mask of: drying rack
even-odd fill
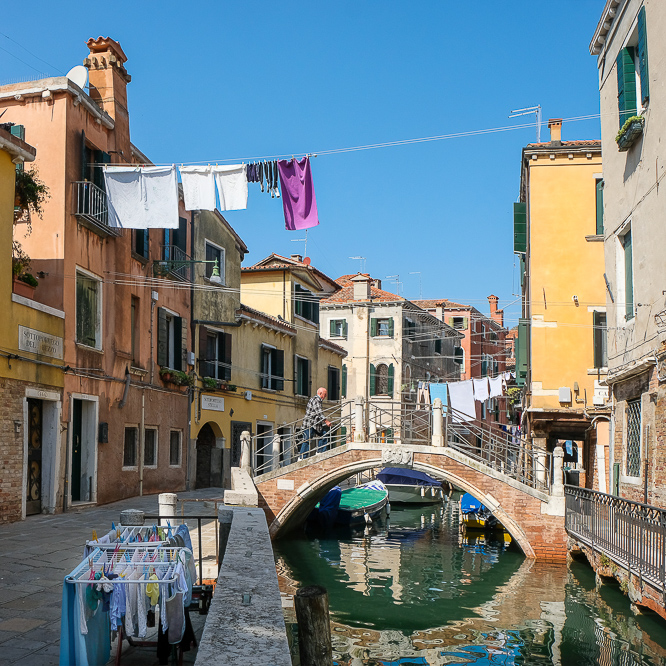
[[[101,544],[98,539],[86,540],[86,549],[115,547],[115,543],[122,543],[123,547],[137,548],[149,546],[162,546],[168,543],[167,539],[152,541],[129,541],[139,536],[144,537],[153,533],[155,529],[167,531],[168,530],[175,531],[175,528],[155,525],[149,526],[144,525],[140,526],[128,526],[118,525],[106,534],[110,539],[110,544]]]

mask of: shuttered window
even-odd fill
[[[647,106],[649,99],[649,79],[648,60],[647,39],[646,16],[645,5],[640,10],[638,16],[638,23],[637,27],[638,35],[637,53],[642,105]]]
[[[527,234],[526,203],[517,202],[519,203],[514,203],[514,253],[526,253]]]
[[[518,386],[524,386],[527,378],[528,362],[529,328],[529,319],[519,319],[518,332],[518,336],[516,344],[516,382]]]
[[[137,464],[138,440],[138,428],[134,427],[125,427],[123,458],[123,467],[135,467]]]
[[[199,332],[199,374],[203,377],[209,377],[221,380],[229,381],[231,379],[232,361],[232,335],[229,333],[208,330],[202,325]]]
[[[634,304],[633,281],[633,261],[632,238],[632,233],[630,229],[622,238],[622,242],[624,253],[625,283],[625,319],[628,320],[634,318]]]
[[[348,370],[346,365],[342,365],[341,382],[341,397],[346,398],[347,396],[347,374]]]
[[[84,274],[77,272],[76,281],[76,342],[98,349],[101,349],[101,282]]]
[[[604,235],[604,220],[603,197],[604,180],[598,179],[596,182],[596,235]]]
[[[311,394],[311,362],[307,359],[295,355],[294,358],[294,393],[297,395],[309,397]]]
[[[300,286],[299,284],[295,284],[294,289],[294,313],[314,323],[319,323],[319,301],[316,295]]]
[[[348,327],[346,319],[332,319],[329,323],[329,333],[331,338],[338,337],[347,338],[348,332]]]
[[[616,60],[618,83],[619,126],[622,127],[628,118],[637,115],[637,105],[636,82],[634,58],[634,47],[627,47],[620,50]]]
[[[284,390],[284,351],[275,348],[269,345],[261,345],[261,375],[260,380],[262,388],[274,390]]]
[[[607,367],[607,318],[605,312],[593,312],[593,333],[594,363],[594,368],[602,368]]]
[[[393,337],[394,333],[394,321],[392,317],[386,318],[371,318],[371,337]]]
[[[157,361],[160,366],[183,371],[187,369],[187,319],[170,313],[163,308],[158,308],[158,329],[157,352]]]
[[[392,396],[394,389],[394,365],[380,364],[375,367],[371,363],[370,390],[370,395],[387,395]]]
[[[330,400],[336,401],[340,399],[340,376],[341,374],[340,369],[333,366],[328,366],[328,380],[327,384],[328,398]]]
[[[145,258],[149,258],[149,229],[136,229],[134,232],[134,253]]]

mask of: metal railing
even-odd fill
[[[666,510],[588,489],[566,485],[565,490],[566,513],[565,526],[569,534],[645,580],[666,595]]]
[[[403,444],[422,445],[430,445],[432,441],[432,405],[419,405],[396,401],[384,401],[378,400],[367,403],[367,421],[368,441],[375,443],[383,443],[392,444],[399,441]]]
[[[160,260],[153,262],[153,271],[154,275],[164,277],[168,276],[188,282],[192,282],[192,271],[193,263],[191,257],[177,245],[168,244],[160,246]]]
[[[73,214],[78,217],[94,225],[95,227],[103,229],[108,233],[119,235],[121,230],[108,226],[108,207],[107,196],[105,191],[90,181],[76,181],[72,183],[73,187]]]
[[[447,409],[445,433],[448,446],[483,464],[528,486],[546,492],[550,490],[552,475],[552,455],[543,449],[533,446],[531,442],[504,431],[497,425],[475,419],[468,420],[467,416],[453,409]]]

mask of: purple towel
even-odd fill
[[[286,230],[298,230],[313,227],[319,224],[316,201],[309,157],[305,157],[301,160],[278,160],[278,167],[281,185],[285,223]]]

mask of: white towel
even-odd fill
[[[217,166],[212,168],[217,186],[221,211],[247,209],[248,187],[247,180],[246,165]]]
[[[503,390],[504,380],[502,375],[494,378],[489,378],[490,392],[490,398],[501,397],[503,394]]]
[[[474,384],[474,396],[475,400],[480,402],[484,402],[489,399],[490,396],[488,382],[488,377],[476,379],[472,380]]]
[[[214,210],[216,206],[215,185],[215,181],[212,170],[210,166],[189,166],[180,168],[180,172],[183,189],[184,201],[186,210]]]
[[[112,227],[141,229],[160,228],[179,229],[177,176],[175,166],[167,167],[125,167],[111,166],[104,169],[104,175],[108,204],[108,225]]]
[[[454,411],[452,415],[454,422],[468,421],[476,419],[476,410],[474,398],[473,380],[471,380],[456,382],[449,382],[448,387],[451,407]]]

